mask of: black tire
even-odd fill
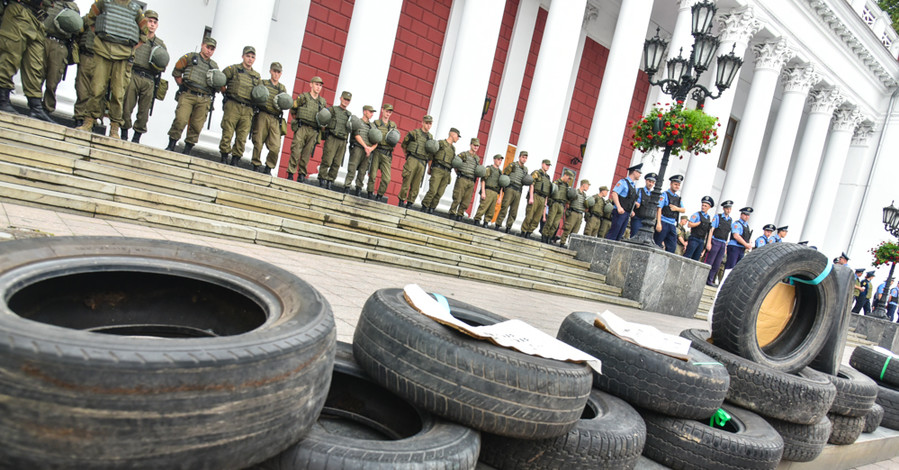
[[[814,460],[821,454],[831,434],[832,425],[828,417],[824,416],[816,423],[812,425],[797,424],[771,418],[765,419],[781,436],[784,443],[784,449],[782,460],[801,462],[806,462]]]
[[[751,252],[736,265],[725,283],[721,286],[714,308],[714,315],[712,319],[712,337],[716,345],[723,349],[760,364],[785,372],[796,372],[809,365],[823,349],[837,316],[828,314],[832,306],[841,305],[844,301],[838,298],[838,276],[831,274],[816,286],[796,283],[797,305],[789,322],[777,338],[764,347],[759,347],[756,329],[759,309],[772,288],[790,275],[809,280],[815,279],[826,267],[827,257],[816,250],[794,244],[773,244]]]
[[[875,403],[869,412],[866,416],[866,422],[862,433],[872,433],[879,427],[884,416],[884,409],[880,404]]]
[[[829,410],[836,394],[836,389],[826,375],[807,367],[795,374],[784,373],[752,362],[708,343],[709,334],[706,330],[689,329],[681,332],[681,336],[691,340],[693,347],[707,354],[725,365],[730,375],[731,383],[726,400],[739,406],[751,410],[764,416],[794,423],[810,425],[818,422]]]
[[[643,455],[652,460],[676,470],[725,469],[775,469],[780,461],[784,450],[784,443],[780,435],[761,417],[751,412],[725,403],[722,408],[733,417],[723,429],[710,426],[708,418],[702,421],[670,417],[646,410],[640,410],[646,424],[647,438]]]
[[[854,349],[850,359],[850,365],[859,371],[872,378],[878,381],[899,387],[899,358],[893,357],[891,361],[887,364],[886,363],[889,356],[879,351],[867,346],[859,346]]]
[[[899,390],[891,385],[878,382],[879,388],[876,403],[880,405],[884,411],[883,417],[881,421],[880,426],[891,429],[899,430]]]
[[[290,273],[268,263],[210,248],[166,241],[101,237],[60,237],[0,243],[0,359],[0,468],[244,468],[277,454],[301,438],[313,424],[324,403],[334,356],[335,330],[330,305],[314,288]]]
[[[831,434],[828,440],[828,444],[841,445],[849,445],[855,442],[861,434],[864,428],[866,420],[864,416],[858,417],[852,417],[828,413],[828,418],[832,423],[832,429]]]
[[[712,415],[722,404],[726,396],[730,380],[726,369],[710,357],[695,349],[690,350],[690,360],[685,361],[646,349],[621,339],[612,334],[594,326],[595,313],[575,312],[566,317],[559,329],[557,338],[602,360],[602,374],[594,374],[594,386],[623,399],[635,406],[652,410],[671,416],[686,418],[703,418]]]
[[[582,413],[591,389],[592,373],[588,365],[563,362],[531,356],[470,337],[438,323],[415,310],[407,303],[401,289],[381,289],[371,295],[364,306],[354,334],[354,354],[358,363],[378,384],[435,414],[480,430],[509,437],[536,439],[562,436],[575,426]],[[455,300],[449,299],[453,316],[472,324],[487,325],[507,320],[500,316]]]
[[[645,425],[639,413],[624,401],[594,388],[591,394],[583,415],[575,427],[564,436],[543,440],[525,440],[508,438],[484,433],[481,455],[481,461],[499,470],[527,470],[571,468],[609,469],[613,470],[634,468],[643,450],[646,437]]]
[[[476,465],[480,446],[479,433],[472,429],[437,418],[373,383],[355,362],[350,344],[338,343],[333,376],[325,406],[317,422],[304,439],[258,467],[267,470],[291,470],[295,469],[318,470],[350,469],[385,470],[413,470],[470,469]]]
[[[835,386],[837,393],[829,413],[853,417],[862,417],[867,415],[875,401],[878,391],[877,384],[870,378],[849,366],[841,365],[838,376],[828,375],[828,377]]]

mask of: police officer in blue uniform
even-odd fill
[[[771,243],[775,243],[774,238],[775,235],[773,234],[776,228],[774,224],[766,224],[763,228],[764,234],[756,238],[754,245],[754,249]]]
[[[633,238],[642,227],[642,222],[645,215],[641,209],[643,202],[649,198],[656,182],[658,176],[654,173],[649,173],[644,176],[645,185],[637,190],[637,199],[634,210],[631,217],[630,224],[630,237]]]
[[[711,221],[712,216],[708,213],[715,204],[714,199],[710,196],[706,196],[701,199],[701,210],[694,213],[688,220],[688,226],[690,229],[690,235],[687,246],[684,252],[685,257],[698,261],[700,259],[704,249],[711,239],[712,228]]]
[[[607,239],[614,240],[620,240],[626,228],[637,199],[637,190],[635,184],[639,179],[642,172],[643,163],[627,168],[628,173],[628,177],[618,181],[611,194],[610,199],[614,206],[612,217],[612,225],[606,236]]]
[[[788,231],[788,226],[776,227],[776,233],[774,234],[772,242],[775,243],[781,243],[786,236]]]
[[[731,209],[733,205],[732,201],[726,199],[721,205],[723,212],[716,215],[712,220],[711,226],[712,230],[711,239],[707,242],[706,249],[707,253],[706,262],[711,265],[706,284],[710,286],[717,287],[718,284],[714,282],[716,277],[725,253],[725,247],[729,239],[731,232],[733,220],[730,216]]]
[[[674,253],[677,245],[677,234],[676,225],[680,214],[686,212],[682,204],[681,197],[678,193],[684,178],[682,175],[675,175],[669,178],[670,186],[662,195],[659,203],[658,214],[658,219],[656,223],[656,231],[654,235],[654,241],[658,246],[663,247],[668,253]]]
[[[874,270],[866,272],[864,280],[860,280],[859,283],[860,290],[856,298],[855,303],[852,309],[852,313],[858,313],[864,310],[864,315],[869,315],[871,312],[871,304],[870,300],[873,294],[871,280],[875,274]]]
[[[727,257],[725,265],[725,270],[732,269],[743,257],[746,251],[752,248],[750,243],[752,232],[749,227],[748,221],[753,211],[752,207],[745,207],[740,210],[740,218],[732,223],[731,239],[727,246]]]

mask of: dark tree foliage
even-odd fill
[[[890,15],[892,21],[892,25],[893,29],[899,31],[899,0],[879,0],[878,4],[880,8]]]

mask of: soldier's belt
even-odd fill
[[[228,101],[232,101],[243,106],[248,107],[253,107],[251,103],[242,100],[232,95],[227,95],[227,97]]]
[[[300,126],[317,127],[319,126],[315,123],[299,120]]]
[[[574,209],[569,209],[570,212],[574,212],[580,214],[585,214],[583,213],[585,212]]]
[[[188,89],[184,92],[200,97],[212,97],[212,94],[205,93],[193,90],[194,89]]]
[[[554,199],[552,199],[550,200],[554,203],[563,204],[563,205],[568,201]]]
[[[155,80],[156,76],[156,74],[152,71],[135,66],[132,70],[135,73],[149,79],[154,80]]]
[[[446,165],[439,162],[435,162],[436,165],[440,168],[447,170],[451,170],[451,166]]]
[[[519,192],[519,193],[523,191],[522,190],[523,186],[516,186],[518,187],[512,186],[511,185],[507,187],[506,190],[511,190]]]
[[[94,53],[90,51],[84,50],[79,49],[79,56],[84,57],[93,57],[94,55]]]
[[[416,154],[410,154],[413,158],[426,162],[428,161],[428,158],[426,157],[420,156]]]
[[[489,190],[496,192],[499,192],[499,188],[486,187],[485,185],[486,189]]]
[[[51,35],[47,35],[47,38],[64,45],[68,42],[68,38],[62,38],[55,36]]]
[[[545,198],[550,196],[549,195],[548,193],[542,193],[538,191],[535,191],[536,195],[540,196]]]
[[[382,148],[380,146],[376,148],[376,151],[386,156],[388,156],[392,157],[392,149]]]
[[[272,112],[266,109],[260,109],[260,111],[264,112],[274,117],[278,118],[282,118],[283,116],[282,112]]]
[[[459,175],[460,178],[469,180],[474,181],[476,180],[476,178],[471,176],[461,175]]]

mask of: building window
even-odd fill
[[[864,22],[870,26],[873,26],[876,20],[876,18],[874,14],[866,4],[862,12],[862,18]]]
[[[730,152],[732,147],[734,135],[738,124],[737,120],[731,117],[728,122],[723,140],[721,144],[721,150],[718,164],[718,168],[722,170],[726,170],[727,165]]]

